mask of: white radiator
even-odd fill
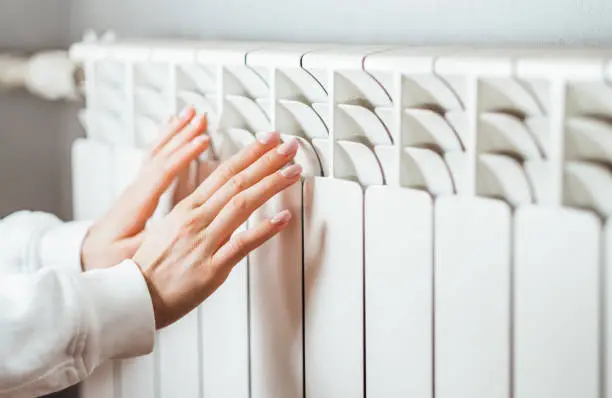
[[[402,398],[611,398],[612,362],[612,279],[612,224],[607,221],[612,209],[612,63],[602,51],[419,48],[242,42],[189,42],[119,41],[112,43],[83,43],[73,46],[71,56],[85,65],[87,105],[81,116],[88,136],[73,145],[75,217],[99,217],[134,174],[142,154],[163,119],[188,103],[209,115],[215,155],[222,160],[253,140],[256,132],[276,129],[286,135],[299,137],[301,146],[297,158],[307,172],[303,182],[277,196],[252,217],[256,219],[288,207],[298,216],[287,230],[242,261],[223,286],[196,311],[158,334],[154,354],[101,367],[82,387],[83,398],[249,398]]]

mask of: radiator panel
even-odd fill
[[[221,288],[186,318],[157,334],[154,352],[144,357],[106,363],[88,379],[80,392],[84,398],[183,397],[277,398],[378,397],[590,397],[610,396],[611,338],[610,226],[607,220],[612,210],[612,88],[612,52],[607,50],[489,49],[204,41],[128,41],[75,43],[70,55],[85,66],[87,106],[79,116],[87,137],[74,142],[72,155],[74,212],[77,219],[100,218],[138,174],[140,164],[165,118],[189,104],[208,116],[212,146],[193,167],[201,169],[200,179],[263,131],[280,130],[283,140],[296,136],[300,145],[296,161],[304,167],[304,179],[257,211],[242,228],[247,228],[287,207],[295,217],[287,230],[239,263]],[[153,217],[163,217],[172,207],[176,183],[163,197]]]

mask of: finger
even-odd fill
[[[147,221],[154,213],[159,203],[161,197],[181,171],[188,168],[189,163],[197,158],[208,146],[211,139],[207,136],[199,136],[179,151],[171,158],[164,161],[161,172],[158,168],[151,169],[149,172],[163,174],[159,177],[157,176],[144,176],[141,181],[137,181],[124,191],[119,201],[124,204],[116,208],[116,212],[114,217],[121,226],[121,236],[128,236],[143,229]],[[154,183],[147,182],[153,179]]]
[[[196,160],[188,163],[186,167],[179,171],[176,180],[176,186],[173,193],[172,203],[174,204],[178,203],[185,198],[194,191],[196,186],[197,170],[199,166],[199,162],[196,158]]]
[[[181,131],[173,136],[170,141],[165,144],[159,151],[159,155],[170,156],[198,136],[199,136],[207,130],[207,120],[206,115],[195,115],[187,125],[185,125]]]
[[[203,227],[207,226],[215,217],[229,202],[234,197],[241,192],[253,186],[266,177],[277,171],[293,159],[298,149],[298,141],[294,139],[284,143],[276,148],[270,150],[265,154],[244,170],[234,176],[217,191],[213,194],[211,198],[202,205],[201,211],[202,216],[201,221]]]
[[[252,187],[233,197],[230,201],[213,220],[207,228],[207,235],[211,237],[208,244],[208,248],[214,250],[220,247],[222,242],[230,236],[239,226],[243,224],[254,211],[279,192],[292,185],[300,179],[302,169],[300,165],[294,164],[265,178]]]
[[[212,262],[213,266],[230,271],[232,267],[236,264],[250,252],[256,249],[285,228],[292,218],[291,214],[288,210],[284,210],[270,219],[263,221],[253,228],[237,234],[228,241],[213,255]]]
[[[266,153],[271,149],[277,146],[280,140],[280,136],[278,132],[272,132],[258,136],[257,141],[251,144],[223,163],[203,182],[189,199],[191,207],[198,207],[205,202],[233,176],[245,169]]]
[[[169,179],[172,180],[183,170],[188,170],[188,165],[200,155],[208,148],[210,141],[210,137],[206,135],[200,135],[196,137],[186,145],[179,148],[176,152],[172,154],[168,160],[166,168],[166,172]]]
[[[219,165],[219,163],[217,160],[205,159],[200,158],[198,162],[200,166],[197,168],[196,179],[194,190],[201,184],[210,176]]]
[[[185,126],[190,122],[195,115],[195,110],[191,105],[182,110],[178,117],[176,116],[172,116],[167,123],[162,126],[159,139],[156,142],[151,150],[151,156],[153,156],[159,152],[175,135],[182,131]]]

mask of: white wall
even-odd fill
[[[591,44],[612,43],[612,1],[607,0],[339,0],[292,1],[288,0],[105,0],[73,0],[70,25],[75,38],[87,27],[99,29],[113,28],[125,35],[136,35],[210,37],[246,39],[277,39],[304,41],[380,42],[397,43],[445,42],[512,43],[542,43]]]

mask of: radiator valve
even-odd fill
[[[0,88],[11,90],[20,88],[24,88],[34,95],[50,100],[58,100],[62,99],[75,100],[79,98],[79,84],[80,68],[68,57],[68,52],[61,50],[47,51],[37,53],[28,58],[11,55],[0,55]]]

